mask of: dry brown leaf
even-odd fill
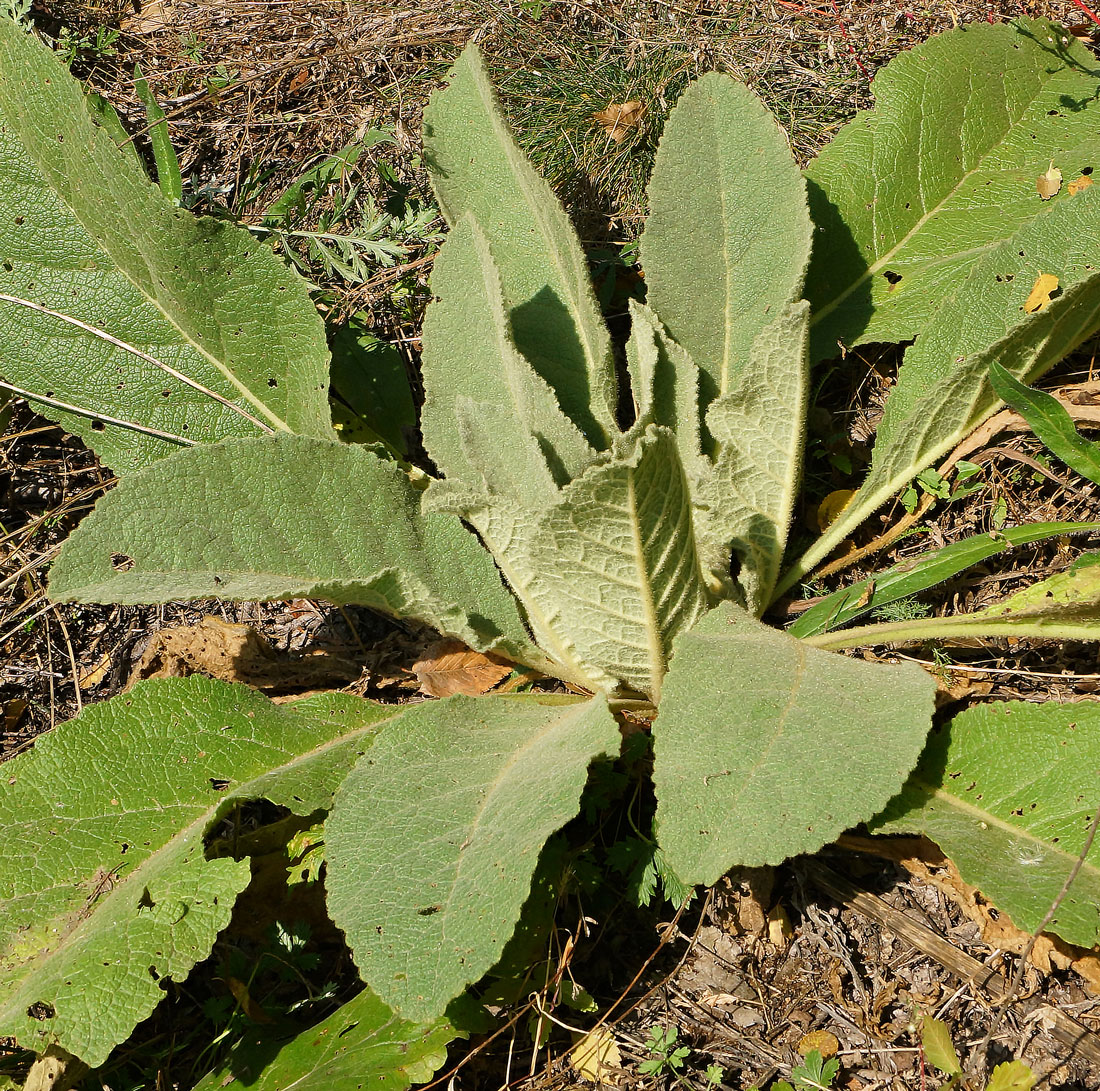
[[[1038,177],[1036,181],[1036,189],[1039,195],[1044,201],[1049,200],[1060,191],[1062,183],[1062,171],[1054,166],[1052,161],[1046,172]]]
[[[227,622],[208,615],[197,624],[164,629],[155,634],[130,675],[127,688],[142,680],[169,677],[187,677],[198,672],[222,681],[244,683],[260,689],[281,692],[299,689],[328,688],[354,680],[361,673],[354,663],[335,655],[321,654],[299,656],[279,651],[251,627]]]
[[[103,655],[93,666],[82,672],[79,677],[79,685],[82,690],[93,688],[98,685],[107,677],[111,664],[111,658],[109,653]]]
[[[412,665],[412,670],[420,684],[420,692],[439,698],[460,694],[474,696],[485,694],[511,673],[512,666],[502,661],[470,649],[458,640],[444,639],[435,642],[426,649],[423,657]]]
[[[121,22],[122,28],[132,35],[153,34],[168,28],[173,24],[172,4],[171,0],[144,0],[136,14],[123,18]]]
[[[243,1012],[252,1022],[260,1024],[269,1024],[274,1021],[252,997],[247,985],[242,981],[229,975],[225,980],[228,987]]]
[[[839,1042],[836,1036],[827,1030],[814,1030],[804,1035],[797,1044],[797,1051],[801,1056],[805,1057],[811,1052],[816,1050],[825,1059],[835,1056],[839,1049]]]
[[[610,103],[604,110],[594,113],[592,117],[615,143],[621,143],[629,134],[629,130],[637,124],[646,109],[641,101],[631,101],[623,103]]]
[[[613,1035],[607,1028],[601,1027],[586,1034],[574,1036],[574,1045],[569,1055],[570,1062],[581,1077],[594,1082],[605,1083],[610,1082],[614,1074],[611,1070],[621,1068],[621,1054]]]
[[[28,706],[27,701],[20,698],[13,698],[3,704],[3,727],[5,732],[10,733],[15,731]]]
[[[1040,273],[1037,278],[1029,295],[1023,306],[1024,312],[1028,314],[1035,313],[1041,310],[1050,303],[1052,295],[1059,287],[1059,277],[1050,274]]]
[[[1067,191],[1072,196],[1091,186],[1093,183],[1092,177],[1083,175],[1071,181],[1067,184]]]

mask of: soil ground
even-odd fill
[[[398,244],[340,272],[299,237],[276,237],[318,285],[318,305],[334,325],[355,314],[414,365],[431,259],[440,231],[417,155],[420,109],[460,48],[472,36],[481,43],[518,137],[564,199],[584,239],[612,322],[636,272],[630,250],[644,216],[643,186],[663,119],[687,79],[714,68],[749,81],[788,129],[797,156],[804,162],[870,97],[870,77],[897,51],[960,22],[1044,14],[1090,36],[1094,24],[1075,3],[864,0],[813,5],[781,0],[713,2],[650,0],[358,0],[270,0],[35,0],[39,28],[68,44],[75,72],[112,102],[146,154],[145,112],[134,90],[135,63],[166,110],[192,207],[264,228],[265,209],[311,165],[357,140],[375,141],[356,167],[357,198],[390,217],[375,234],[329,190],[307,203],[285,230],[326,229]],[[832,1034],[841,1064],[837,1085],[855,1091],[933,1087],[942,1082],[922,1054],[914,1024],[922,1011],[944,1019],[973,1080],[1002,1058],[1022,1057],[1051,1091],[1094,1091],[1100,1080],[1100,973],[1083,953],[1038,947],[1020,993],[1002,1014],[995,1004],[1025,939],[924,844],[887,857],[865,841],[850,841],[777,870],[731,875],[674,921],[671,910],[646,914],[612,908],[592,925],[562,926],[577,942],[569,971],[593,994],[620,1051],[613,1080],[625,1086],[759,1087],[789,1075],[811,1030]],[[320,651],[347,673],[335,682],[383,699],[405,699],[417,686],[408,671],[428,636],[370,614],[302,601],[280,604],[171,604],[153,607],[57,607],[44,594],[47,567],[65,536],[114,479],[78,441],[16,402],[0,445],[0,756],[10,757],[88,703],[120,693],[160,631],[210,616],[255,627],[280,654],[292,688],[307,688],[301,656]],[[1002,497],[1012,522],[1100,518],[1095,486],[1071,474],[1045,472],[1039,445],[1025,432],[1002,442],[987,464],[987,488],[970,502],[933,509],[913,535],[873,559],[875,568],[984,528]],[[941,648],[928,660],[956,702],[986,695],[1072,699],[1094,692],[1100,678],[1091,646],[989,643]],[[814,413],[816,462],[806,481],[805,534],[825,493],[852,483],[843,468],[865,454],[894,358],[869,351],[851,354]],[[194,1054],[204,1048],[194,1011],[218,993],[211,961],[85,1086],[187,1088],[202,1071]],[[452,1051],[454,1087],[566,1087],[578,1082],[564,1031],[536,1050],[520,1030]],[[972,609],[1067,561],[1091,542],[1074,540],[1016,550],[1004,564],[952,582],[926,601],[932,609]],[[1088,345],[1049,380],[1100,399]],[[610,104],[635,102],[644,110],[620,143],[592,117]],[[676,1028],[687,1058],[653,1071],[652,1028]],[[338,937],[321,937],[335,980],[354,976]],[[26,1059],[0,1050],[0,1074],[19,1071]],[[863,534],[868,541],[899,516],[889,511]],[[1079,1021],[1076,1043],[1054,1013]],[[986,967],[990,979],[980,985],[967,956]]]

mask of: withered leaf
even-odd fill
[[[610,103],[604,110],[594,113],[592,116],[615,143],[621,143],[629,134],[629,130],[637,124],[646,109],[641,101],[631,101],[623,103]]]
[[[1053,293],[1058,289],[1059,283],[1058,277],[1050,274],[1040,273],[1037,278],[1029,295],[1023,305],[1023,310],[1028,314],[1035,313],[1041,310],[1050,303]]]
[[[1093,181],[1091,177],[1086,175],[1082,175],[1076,179],[1070,181],[1067,185],[1067,191],[1072,196],[1082,191],[1092,185]]]
[[[470,649],[457,640],[445,639],[434,642],[426,649],[423,657],[412,665],[412,670],[420,684],[420,691],[430,696],[447,697],[459,694],[474,696],[482,695],[490,690],[512,671],[511,665]]]
[[[612,1033],[606,1028],[601,1027],[582,1035],[574,1034],[575,1043],[569,1055],[570,1061],[577,1072],[582,1078],[599,1083],[607,1083],[611,1074],[610,1070],[618,1069],[622,1063],[620,1051]]]
[[[1039,195],[1043,200],[1048,200],[1058,193],[1062,184],[1062,173],[1060,169],[1055,167],[1052,161],[1048,170],[1038,177],[1036,181],[1036,188]]]

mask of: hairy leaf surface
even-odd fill
[[[183,980],[194,964],[206,957],[249,878],[248,860],[205,859],[203,835],[232,802],[263,798],[303,815],[327,807],[340,780],[370,743],[376,726],[396,710],[343,694],[278,706],[248,688],[197,677],[149,682],[120,697],[89,708],[4,766],[6,789],[0,797],[0,819],[6,834],[0,849],[0,1032],[39,1052],[53,1042],[95,1067],[163,997],[163,979]]]
[[[224,221],[195,217],[171,204],[85,109],[81,87],[43,46],[10,19],[0,19],[0,292],[0,375],[0,380],[41,397],[46,411],[88,442],[117,473],[133,470],[187,445],[283,430],[330,439],[332,435],[327,396],[328,355],[322,325],[300,278],[242,229]],[[66,405],[87,413],[64,412]]]
[[[1028,932],[1036,928],[1059,892],[1080,853],[1098,801],[1096,769],[1100,766],[1100,704],[1094,701],[1038,705],[1023,701],[980,704],[961,713],[931,738],[918,768],[872,828],[883,833],[925,833],[954,861],[966,881],[975,885],[1020,928]],[[1090,948],[1100,940],[1100,842],[1094,846],[1048,929],[1071,943]]]
[[[537,635],[548,626],[590,671],[608,687],[620,683],[658,699],[674,636],[693,625],[709,605],[694,533],[688,485],[678,458],[675,438],[665,429],[650,427],[627,454],[593,467],[562,491],[560,503],[544,512],[532,531],[516,589],[522,601],[535,603],[542,623],[534,624]]]
[[[941,324],[946,305],[966,294],[963,285],[979,269],[979,281],[998,277],[1006,294],[1028,293],[1040,268],[1030,247],[1006,245],[1022,231],[1047,242],[1050,252],[1041,271],[1061,275],[1058,250],[1100,230],[1096,205],[1065,189],[1051,201],[1040,199],[1035,180],[1053,162],[1068,178],[1097,165],[1100,155],[1095,96],[1100,67],[1088,48],[1050,22],[1021,19],[1012,24],[977,24],[939,35],[892,60],[874,79],[876,106],[845,126],[807,169],[814,220],[818,227],[806,291],[814,307],[814,357],[834,355],[838,339],[849,346],[868,341],[903,341]],[[1000,322],[1002,312],[976,307],[974,334],[984,321]],[[960,343],[962,353],[984,346]],[[1068,215],[1075,229],[1059,223]]]
[[[365,1084],[380,1091],[405,1091],[411,1084],[427,1082],[446,1059],[446,1045],[460,1034],[445,1018],[419,1025],[396,1016],[368,987],[327,1018],[299,1034],[277,1033],[268,1027],[250,1027],[241,1042],[234,1046],[226,1062],[197,1085],[195,1091],[248,1088],[255,1091],[361,1091]]]
[[[677,343],[684,348],[701,371],[703,405],[733,390],[750,364],[753,343],[782,307],[800,297],[809,256],[811,229],[804,182],[790,152],[788,140],[768,110],[746,86],[714,72],[699,79],[684,92],[667,121],[647,191],[651,210],[641,241],[642,262],[646,271],[647,301]]]
[[[511,335],[498,272],[485,235],[473,217],[467,214],[455,225],[434,262],[431,287],[437,299],[426,312],[423,335],[424,405],[421,418],[426,450],[445,475],[474,487],[483,481],[491,490],[513,495],[520,491],[531,508],[556,501],[559,486],[578,474],[596,455],[572,422],[562,412],[550,387],[516,348]],[[479,402],[489,406],[491,444],[474,446],[479,458],[471,458],[470,444],[462,442],[468,423],[477,421]],[[473,403],[464,412],[462,403]]]
[[[678,639],[654,730],[657,838],[676,874],[685,882],[710,884],[733,865],[776,864],[794,854],[816,850],[845,829],[876,814],[895,793],[917,761],[931,724],[935,682],[915,665],[885,666],[824,653],[762,624],[732,604],[723,605]]]
[[[207,597],[244,600],[305,597],[370,606],[396,616],[420,619],[484,651],[494,647],[523,660],[545,661],[529,643],[513,599],[504,588],[488,554],[454,516],[420,514],[419,495],[402,469],[368,449],[290,436],[231,441],[185,451],[130,476],[102,500],[65,545],[51,575],[50,594],[58,601],[152,602]]]
[[[381,998],[406,1018],[421,1021],[435,1019],[465,986],[479,979],[499,957],[527,898],[540,849],[548,836],[575,815],[592,758],[619,753],[619,730],[602,697],[583,700],[537,696],[455,698],[411,707],[379,737],[370,759],[359,763],[344,782],[327,823],[329,907],[335,921],[344,930],[360,970]]]
[[[485,233],[501,273],[504,301],[509,311],[517,347],[556,393],[562,407],[596,450],[606,448],[615,432],[616,385],[609,337],[594,295],[584,253],[563,207],[520,150],[506,124],[475,44],[464,49],[451,71],[449,85],[434,94],[424,113],[423,139],[426,165],[442,212],[452,227],[469,212]]]

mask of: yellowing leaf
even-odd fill
[[[611,103],[603,110],[592,114],[593,120],[597,121],[611,139],[616,143],[621,143],[629,134],[629,130],[637,124],[646,109],[641,101],[631,101],[623,103]]]
[[[839,1042],[836,1036],[827,1030],[816,1030],[808,1033],[801,1038],[797,1046],[797,1052],[804,1057],[816,1050],[824,1058],[830,1058],[838,1052]]]
[[[621,1055],[617,1044],[610,1030],[602,1027],[586,1034],[575,1036],[575,1044],[569,1055],[572,1065],[581,1077],[596,1082],[605,1082],[610,1070],[621,1067]]]
[[[1024,313],[1031,314],[1040,311],[1050,303],[1053,292],[1057,290],[1059,285],[1059,277],[1049,274],[1040,273],[1037,278],[1029,295],[1023,306]]]
[[[1053,166],[1052,161],[1046,172],[1038,177],[1036,181],[1037,192],[1044,201],[1050,199],[1060,191],[1062,183],[1062,173],[1060,169]]]
[[[1093,184],[1092,178],[1086,175],[1082,175],[1076,179],[1070,181],[1067,185],[1067,191],[1072,196],[1084,190]]]
[[[420,691],[434,697],[446,697],[461,694],[476,696],[486,693],[511,672],[511,666],[469,648],[460,641],[450,639],[437,641],[427,648],[422,658],[413,664],[412,670],[420,683]]]
[[[846,489],[839,489],[830,493],[822,500],[817,509],[816,517],[819,529],[823,531],[839,516],[854,496],[854,490]]]

